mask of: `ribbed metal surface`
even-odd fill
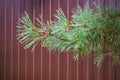
[[[24,50],[21,46],[16,39],[16,29],[17,21],[24,11],[28,12],[35,25],[36,21],[35,23],[35,17],[37,17],[40,15],[42,16],[44,20],[54,20],[53,16],[58,8],[62,8],[64,11],[68,19],[70,20],[71,13],[72,9],[77,7],[78,5],[83,6],[86,1],[88,1],[91,6],[91,3],[96,2],[98,5],[101,4],[104,6],[109,6],[116,7],[120,10],[120,2],[119,0],[0,0],[0,80],[120,80],[120,66],[118,66],[112,65],[111,60],[108,56],[105,60],[101,69],[96,68],[96,65],[93,64],[93,56],[88,57],[85,59],[78,58],[80,59],[76,61],[74,61],[72,53],[67,53],[69,54],[64,53],[60,53],[59,51],[54,52],[54,53],[49,51],[45,48],[44,48],[39,45],[35,49],[34,53],[31,53],[30,50]]]

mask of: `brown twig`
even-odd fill
[[[106,57],[110,55],[110,56],[116,53],[114,52],[111,52],[103,54],[104,57]]]

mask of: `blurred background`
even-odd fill
[[[98,5],[102,5],[104,7],[114,7],[120,9],[120,0],[0,0],[0,80],[120,80],[120,66],[118,65],[113,65],[111,62],[111,58],[109,57],[106,58],[101,68],[99,69],[97,68],[95,64],[93,64],[93,54],[88,57],[84,59],[80,57],[76,62],[73,58],[73,57],[72,53],[65,54],[67,53],[60,53],[59,51],[53,52],[48,51],[46,48],[41,47],[40,43],[37,47],[36,47],[34,52],[32,53],[31,54],[31,49],[25,50],[23,48],[18,42],[16,39],[16,33],[17,35],[16,28],[17,22],[24,12],[25,11],[29,14],[34,24],[36,23],[35,18],[40,16],[41,15],[45,21],[50,20],[55,20],[54,15],[56,12],[57,8],[62,8],[68,19],[70,20],[71,13],[73,8],[75,8],[78,6],[84,7],[83,6],[87,1],[91,6],[94,2]]]

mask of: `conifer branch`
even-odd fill
[[[62,10],[62,9],[57,10],[57,14],[55,15],[56,19],[56,21],[52,21],[52,22],[49,21],[46,23],[42,20],[39,18],[36,19],[38,23],[36,23],[40,26],[38,27],[34,24],[32,22],[30,18],[26,12],[25,11],[25,15],[24,15],[19,19],[17,27],[18,34],[17,37],[18,40],[25,49],[27,49],[32,46],[33,46],[32,52],[33,51],[36,45],[39,44],[40,39],[44,47],[48,47],[51,50],[58,50],[62,52],[73,52],[75,60],[80,55],[88,56],[89,52],[93,51],[97,52],[95,54],[96,56],[94,60],[94,62],[99,68],[102,64],[102,63],[107,56],[113,57],[112,58],[114,63],[119,63],[120,61],[120,49],[119,51],[120,43],[120,12],[116,9],[112,9],[106,8],[104,9],[99,6],[95,6],[95,10],[88,6],[90,5],[85,5],[83,8],[79,7],[78,7],[76,11],[73,12],[71,19],[71,21],[69,21]],[[108,53],[104,53],[103,50],[104,48],[107,49]]]

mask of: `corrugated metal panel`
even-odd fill
[[[57,9],[61,7],[64,11],[68,19],[70,19],[71,11],[71,10],[79,5],[83,6],[86,1],[88,1],[90,5],[94,1],[98,3],[98,5],[101,4],[105,6],[111,5],[113,7],[117,7],[119,10],[120,8],[119,6],[120,2],[119,0],[0,0],[0,33],[1,31],[0,38],[1,36],[0,45],[0,80],[120,80],[120,75],[119,77],[120,71],[120,66],[118,66],[112,65],[111,60],[108,56],[105,61],[101,69],[96,68],[96,67],[93,63],[93,56],[88,57],[84,60],[80,58],[79,59],[78,61],[74,61],[72,57],[72,53],[67,54],[65,53],[60,53],[59,51],[53,52],[55,53],[47,51],[47,49],[42,47],[39,44],[33,54],[32,52],[31,54],[30,50],[24,50],[21,46],[16,39],[16,29],[17,21],[23,12],[26,11],[30,14],[31,19],[33,19],[33,23],[35,24],[35,17],[38,17],[38,14],[42,16],[44,20],[54,20],[53,14],[54,15],[56,11],[56,9]]]

